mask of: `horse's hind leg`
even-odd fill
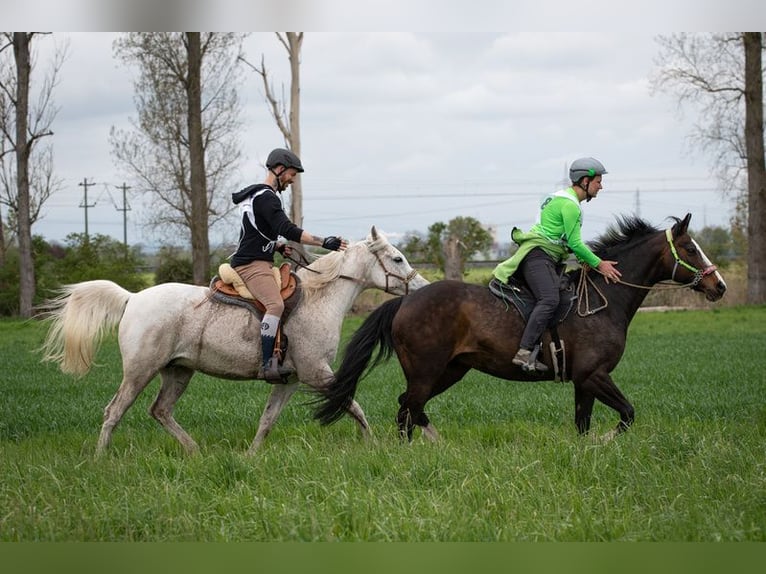
[[[146,377],[138,378],[126,373],[125,373],[121,384],[116,393],[105,408],[102,427],[96,448],[96,456],[101,455],[109,445],[111,441],[111,436],[114,429],[118,424],[125,413],[134,402],[137,397],[149,383],[153,377]]]
[[[354,400],[352,400],[347,412],[358,424],[362,437],[366,439],[370,436],[371,433],[368,421],[360,405]]]
[[[179,441],[187,453],[192,454],[198,452],[199,448],[197,444],[192,438],[175,420],[173,414],[175,404],[187,388],[194,371],[183,367],[165,367],[161,372],[162,385],[156,399],[150,408],[149,412],[167,431]]]
[[[409,392],[405,392],[399,398],[400,408],[397,414],[397,423],[401,440],[407,439],[411,443],[413,436],[413,430],[416,425],[425,429],[429,426],[430,422],[424,410],[425,401],[416,400],[411,397]]]
[[[290,384],[274,384],[260,419],[258,429],[252,443],[247,452],[248,456],[254,454],[267,436],[286,403],[297,389],[299,385],[295,382]]]
[[[414,425],[422,427],[424,437],[433,442],[438,441],[440,437],[436,429],[431,423],[424,411],[425,404],[433,397],[443,392],[461,379],[470,368],[454,363],[446,365],[441,375],[435,378],[433,373],[418,374],[417,369],[432,369],[433,365],[414,364],[404,358],[402,364],[407,380],[407,391],[399,397],[400,408],[397,417],[397,421],[401,438],[411,441]]]

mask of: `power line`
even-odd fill
[[[452,197],[468,198],[483,197],[493,197],[516,198],[531,197],[535,198],[544,196],[547,192],[525,192],[517,193],[505,191],[497,192],[462,192],[429,194],[419,193],[391,194],[373,195],[361,193],[356,190],[354,195],[344,196],[340,195],[326,196],[312,196],[304,194],[304,202],[313,201],[364,201],[374,199],[386,200],[393,199],[440,199]],[[643,188],[641,193],[661,193],[665,194],[680,193],[707,193],[721,191],[715,188],[675,188],[649,189]],[[609,195],[624,194],[637,194],[635,189],[605,189],[604,193]]]

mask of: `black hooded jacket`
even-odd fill
[[[284,211],[281,200],[273,188],[264,184],[254,184],[240,191],[232,194],[233,202],[240,206],[241,224],[239,243],[237,249],[231,258],[231,266],[235,267],[247,264],[255,260],[273,261],[275,244],[279,236],[291,241],[300,242],[303,229],[292,223]]]

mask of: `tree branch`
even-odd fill
[[[290,130],[284,120],[284,113],[280,111],[278,100],[274,97],[272,88],[268,81],[268,73],[265,67],[265,58],[262,54],[261,68],[254,66],[244,58],[240,56],[238,59],[242,60],[248,66],[261,76],[265,92],[265,97],[270,107],[270,113],[276,122],[279,129],[286,141],[290,141]],[[277,34],[281,41],[281,37]]]

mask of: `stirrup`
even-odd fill
[[[287,384],[289,375],[295,374],[293,370],[280,366],[276,356],[272,356],[266,364],[260,368],[256,377],[257,379],[261,379],[271,384]]]
[[[563,339],[560,342],[560,348],[556,348],[554,341],[550,341],[550,348],[554,371],[554,382],[561,383],[567,382],[565,378],[567,373],[566,358],[565,343]]]
[[[530,351],[521,348],[512,359],[512,363],[521,367],[524,372],[532,372],[543,373],[547,371],[548,369],[547,365],[537,360],[537,356],[541,347],[535,346],[534,350]]]

